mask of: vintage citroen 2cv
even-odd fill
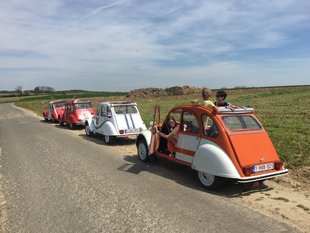
[[[254,114],[254,110],[250,108],[230,110],[222,107],[217,114],[202,105],[181,105],[173,108],[168,114],[162,125],[153,125],[152,129],[142,131],[138,136],[136,142],[139,159],[146,162],[153,156],[158,156],[182,164],[186,165],[197,171],[197,177],[204,188],[211,190],[218,188],[226,180],[232,180],[238,183],[252,183],[265,180],[274,177],[284,175],[288,173],[278,155],[265,129]],[[165,135],[169,134],[168,120],[172,115],[179,125],[178,130],[177,141],[174,146],[174,151],[167,151],[167,139],[159,136],[158,132],[156,133],[155,127],[159,127],[160,132]],[[159,106],[155,107],[154,122],[158,118]]]
[[[91,136],[94,134],[100,134],[104,136],[104,140],[106,144],[112,144],[115,138],[126,138],[130,136],[135,136],[141,132],[142,130],[146,130],[146,127],[141,117],[137,107],[137,104],[132,102],[101,102],[97,108],[95,116],[87,119],[85,123],[85,132],[87,136]]]
[[[67,102],[66,100],[57,100],[49,102],[47,108],[43,110],[43,117],[45,121],[59,122],[58,121],[58,120],[61,116],[62,118],[63,111],[64,113],[65,106]]]
[[[64,124],[68,125],[70,129],[75,129],[76,126],[84,126],[87,118],[91,117],[95,114],[95,110],[93,109],[90,101],[86,100],[73,99],[75,100],[73,100],[68,101],[65,105],[65,109],[61,117],[60,115],[58,121],[60,126],[63,126]]]

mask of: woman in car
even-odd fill
[[[169,117],[167,121],[167,124],[169,128],[169,133],[167,134],[165,134],[159,131],[157,127],[155,127],[156,132],[160,137],[165,138],[168,142],[167,146],[168,152],[171,156],[172,155],[171,152],[175,152],[175,146],[177,142],[178,138],[179,125],[176,121],[174,117],[170,116]]]

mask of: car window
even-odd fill
[[[60,108],[65,106],[65,105],[64,101],[63,103],[59,103],[55,104],[56,109],[57,108]]]
[[[262,128],[261,126],[253,117],[249,116],[224,116],[223,115],[222,120],[226,126],[228,128],[233,131],[238,130],[258,130]]]
[[[171,117],[175,120],[178,125],[180,125],[182,113],[182,111],[179,111],[179,109],[176,110],[167,115],[166,119],[165,119],[161,128],[161,132],[167,134],[169,134],[171,131],[171,129],[168,123],[168,119]]]
[[[119,106],[114,106],[114,110],[116,114],[128,114],[137,113],[137,109],[136,106],[132,105],[121,105]]]
[[[112,112],[110,107],[108,105],[106,111],[107,109],[107,117],[110,118],[112,117]]]
[[[106,115],[106,109],[104,105],[102,106],[101,107],[101,111],[100,109],[101,113],[101,116],[105,117]]]
[[[96,115],[99,116],[100,116],[101,106],[99,105],[96,110]]]
[[[204,135],[212,137],[217,137],[218,135],[218,129],[213,119],[207,115],[205,113],[202,117],[202,120],[204,128],[203,133],[204,131]]]
[[[75,104],[75,109],[86,109],[91,108],[91,103],[89,102],[85,102],[87,103],[75,103],[74,106]]]
[[[197,118],[196,117],[192,112],[186,111],[184,112],[183,113],[183,118],[182,127],[181,127],[183,131],[190,132],[196,134],[197,134],[201,131],[200,130]]]

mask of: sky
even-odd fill
[[[180,0],[102,0],[13,0],[7,1],[1,0],[0,8],[0,90],[13,90],[19,85],[26,91],[42,85],[53,87],[57,90],[80,89],[96,91],[128,91],[139,88],[152,87],[162,88],[187,85],[199,87],[228,88],[239,86],[273,86],[310,84],[310,0]]]

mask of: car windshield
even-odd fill
[[[137,110],[136,106],[132,105],[118,105],[120,106],[115,106],[113,107],[116,114],[128,114],[137,113]]]
[[[90,102],[86,102],[84,103],[74,103],[76,109],[86,109],[91,108],[91,103]]]
[[[223,115],[222,120],[226,126],[228,128],[232,131],[243,130],[258,130],[262,128],[261,126],[253,117],[249,116],[224,116]]]

